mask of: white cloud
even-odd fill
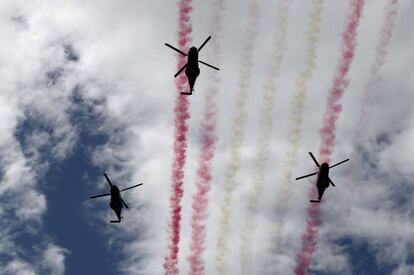
[[[42,265],[45,270],[46,270],[47,274],[56,275],[60,275],[64,274],[65,270],[65,266],[64,262],[67,254],[69,253],[68,250],[62,248],[58,246],[52,244],[47,247],[43,254],[43,258]]]
[[[31,265],[25,262],[17,260],[14,260],[10,262],[5,266],[4,267],[0,266],[0,270],[1,274],[8,275],[36,275],[36,273],[31,266]]]
[[[401,275],[412,274],[414,271],[414,266],[412,265],[399,265],[397,269],[393,271],[392,275]]]
[[[51,161],[60,161],[70,153],[77,136],[76,129],[71,125],[67,111],[71,103],[68,99],[72,89],[71,81],[65,74],[71,70],[64,57],[62,33],[44,32],[49,30],[38,25],[36,19],[42,7],[34,3],[28,4],[21,1],[5,1],[0,4],[1,17],[0,28],[6,42],[0,46],[0,59],[1,63],[0,76],[1,87],[0,96],[0,218],[2,220],[0,253],[5,260],[2,264],[2,274],[33,274],[39,271],[35,258],[43,256],[17,240],[23,236],[37,239],[41,244],[45,236],[42,226],[44,215],[47,209],[47,200],[37,181],[45,175]]]
[[[168,218],[168,195],[170,182],[172,121],[174,116],[172,112],[173,99],[170,93],[158,89],[160,85],[165,85],[165,91],[173,91],[172,82],[167,79],[158,83],[143,78],[143,69],[138,67],[134,73],[139,82],[123,76],[124,84],[120,84],[117,78],[113,78],[114,83],[127,89],[108,96],[108,117],[112,117],[111,123],[121,122],[126,131],[121,131],[123,143],[109,143],[95,154],[96,163],[107,164],[124,156],[124,168],[131,169],[131,180],[143,179],[146,184],[142,190],[129,194],[129,198],[145,205],[144,210],[137,209],[125,213],[126,233],[137,241],[125,243],[127,273],[160,273],[166,248],[166,229]],[[375,247],[375,239],[388,237],[389,241],[378,244],[384,249],[388,248],[400,255],[408,252],[390,245],[390,240],[402,239],[403,243],[410,243],[411,234],[406,230],[410,224],[399,209],[381,208],[381,202],[392,199],[387,192],[391,188],[387,181],[378,176],[360,184],[349,184],[348,168],[344,166],[333,172],[338,187],[327,191],[327,203],[323,208],[323,221],[320,234],[334,233],[328,238],[320,238],[320,250],[314,264],[315,270],[351,273],[351,262],[345,251],[338,248],[336,240],[344,235],[363,239]],[[223,40],[223,79],[218,130],[219,139],[214,166],[214,179],[208,225],[206,260],[208,272],[214,272],[214,256],[219,214],[217,210],[221,202],[223,171],[229,139],[229,122],[232,116],[234,90],[241,54],[244,16],[235,17],[232,8],[227,8],[225,21],[230,20],[232,28],[226,25]],[[325,96],[331,80],[339,49],[340,34],[342,30],[346,5],[342,5],[340,11],[336,4],[325,3],[325,7],[317,67],[314,79],[310,85],[305,117],[302,152],[299,157],[297,173],[314,167],[306,154],[308,150],[316,151],[319,144],[318,131],[325,102]],[[279,160],[284,158],[286,132],[289,127],[287,116],[293,81],[302,63],[301,55],[304,26],[308,10],[297,5],[293,6],[288,36],[289,46],[279,82],[274,129],[274,148],[280,148],[269,163],[267,195],[262,207],[270,210],[279,189],[277,176],[284,170]],[[359,102],[369,71],[369,65],[373,58],[373,49],[381,25],[382,5],[367,2],[358,40],[357,56],[351,71],[351,83],[343,100],[344,110],[338,125],[338,142],[336,159],[341,159],[352,152],[350,134],[354,129]],[[261,105],[260,83],[267,56],[257,51],[255,57],[255,75],[249,103],[252,118],[249,122],[246,140],[243,149],[243,162],[239,177],[240,189],[235,196],[237,201],[233,209],[234,217],[231,241],[231,271],[238,273],[239,225],[243,223],[244,199],[249,189],[247,185],[251,167],[248,159],[255,147],[256,121],[255,114]],[[205,81],[202,73],[197,83],[199,93],[191,98],[192,117],[190,121],[188,159],[186,166],[183,206],[183,214],[179,261],[181,272],[185,273],[189,267],[186,261],[190,236],[189,218],[191,213],[191,196],[194,191],[194,173],[197,166],[199,118],[203,106],[202,97]],[[278,257],[280,263],[275,268],[288,275],[292,270],[303,230],[308,202],[306,184],[296,186],[289,205],[284,210],[287,221],[285,238],[290,238],[283,254]],[[373,136],[398,127],[393,118],[399,118],[395,112],[400,102],[412,102],[410,94],[406,93],[401,97],[388,93],[391,84],[386,84],[373,107],[380,110],[381,118],[374,121],[369,135]],[[384,67],[384,74],[380,84],[393,82],[387,67],[396,67],[403,75],[407,71],[406,63],[401,63],[397,47],[401,47],[404,24],[397,22],[394,43],[390,49],[389,61]],[[208,11],[202,11],[196,4],[193,20],[195,26],[194,39],[198,41],[208,24],[197,24],[204,20],[208,22]],[[274,229],[272,219],[278,219],[276,215],[266,215],[259,225],[262,234],[271,235]],[[266,251],[262,237],[257,237],[253,248],[258,254],[253,256],[257,266]],[[159,41],[172,43],[171,33],[153,33],[149,39],[142,38],[150,44]],[[164,63],[150,62],[152,66],[159,66],[155,78],[163,73],[169,76],[167,68],[175,67],[167,57]],[[353,196],[350,214],[336,206],[346,204],[344,193]],[[258,47],[268,50],[263,44],[267,34],[265,26],[259,36]],[[129,40],[134,46],[141,51],[142,41]],[[149,94],[140,92],[148,90],[159,96],[155,102]],[[149,56],[161,56],[158,50],[147,50]],[[401,81],[401,87],[409,91],[411,84]],[[385,172],[384,165],[377,163],[380,175]],[[382,155],[376,155],[378,151],[372,151],[373,158],[382,160]],[[134,56],[136,51],[124,51],[120,54]],[[271,18],[270,12],[274,6],[269,5],[265,14]],[[341,220],[345,220],[346,226],[338,229]],[[388,109],[386,105],[391,99],[395,101]],[[131,92],[131,87],[137,87],[138,92]],[[168,16],[169,24],[176,23]],[[392,144],[402,144],[394,139]],[[398,157],[394,150],[390,155]],[[150,230],[153,234],[145,234],[146,230]],[[159,27],[161,22],[152,22]],[[357,162],[352,167],[361,167]],[[127,76],[131,73],[122,69]],[[144,28],[136,24],[138,30]],[[399,225],[399,230],[391,230]],[[353,226],[356,220],[359,226]],[[388,148],[379,151],[386,152]]]
[[[22,224],[27,220],[40,221],[46,210],[47,201],[36,184],[48,167],[48,162],[42,159],[43,149],[56,161],[63,160],[71,151],[77,140],[79,125],[73,125],[69,113],[77,109],[71,101],[73,87],[79,85],[81,98],[93,105],[104,125],[87,124],[91,131],[111,134],[108,143],[99,147],[91,156],[95,165],[109,169],[112,178],[123,187],[142,180],[144,187],[124,194],[131,210],[125,212],[120,234],[106,226],[111,243],[121,244],[123,261],[118,265],[128,274],[161,274],[166,245],[172,152],[175,57],[162,43],[175,44],[177,7],[173,1],[148,3],[129,1],[108,1],[50,1],[42,2],[6,1],[1,4],[0,29],[4,42],[0,49],[0,147],[1,175],[0,196],[11,193],[21,205],[12,205],[10,210],[20,218],[15,222]],[[379,257],[389,257],[398,267],[394,274],[401,274],[412,269],[405,261],[412,241],[412,202],[406,202],[404,208],[398,206],[395,185],[412,194],[411,176],[413,124],[412,101],[413,82],[409,81],[412,64],[412,35],[408,28],[412,15],[412,4],[402,0],[388,59],[383,69],[377,97],[371,105],[372,117],[362,141],[369,159],[375,167],[370,167],[360,155],[351,156],[351,163],[332,172],[337,187],[327,190],[323,213],[318,259],[313,266],[315,270],[350,273],[350,257],[336,244],[337,239],[346,236],[367,242]],[[274,234],[275,199],[279,197],[280,183],[289,127],[289,107],[295,80],[303,62],[304,36],[310,5],[293,1],[288,29],[288,47],[278,82],[271,155],[266,176],[268,180],[259,215],[257,237],[254,242],[254,269],[261,270],[270,237]],[[231,0],[226,5],[222,37],[218,38],[222,44],[221,93],[218,98],[219,106],[218,141],[215,159],[208,226],[206,260],[208,273],[214,271],[215,246],[222,193],[222,183],[230,136],[229,129],[233,114],[235,86],[237,82],[246,16],[246,5]],[[343,29],[346,5],[325,1],[316,71],[310,83],[304,116],[302,146],[295,175],[314,168],[305,152],[318,150],[319,142],[318,132],[325,104],[325,99],[339,52],[340,34]],[[275,7],[274,1],[265,1],[253,64],[254,75],[248,103],[250,117],[247,127],[238,189],[235,193],[234,218],[231,239],[231,270],[237,273],[239,269],[239,225],[243,223],[245,200],[250,191],[251,159],[256,146],[257,121],[262,102],[261,87],[272,45],[269,35]],[[351,83],[343,99],[344,110],[338,124],[338,143],[334,158],[341,159],[353,152],[353,136],[363,93],[382,20],[383,3],[367,2],[359,31],[357,54],[350,73]],[[188,158],[185,174],[182,229],[179,260],[180,270],[184,273],[188,268],[187,260],[190,232],[191,196],[194,192],[194,179],[199,147],[199,126],[206,84],[206,72],[203,68],[191,100]],[[287,247],[277,258],[274,268],[285,274],[292,272],[306,216],[308,182],[294,186],[293,194],[283,212],[286,222],[284,243]],[[193,37],[195,45],[207,36],[211,19],[211,8],[206,4],[194,2]],[[66,250],[51,244],[43,256],[46,265],[59,274],[64,268]],[[15,135],[19,125],[28,118],[47,127],[30,132],[22,145]],[[68,61],[64,45],[71,45],[78,56],[78,62]],[[28,263],[22,264],[17,258],[11,260],[5,267],[33,268]],[[377,144],[376,138],[384,133],[390,137],[389,143]],[[0,247],[3,251],[13,246],[13,239],[8,238]],[[9,210],[0,205],[0,216],[6,215]],[[211,49],[207,45],[202,54],[206,56]],[[109,212],[105,209],[105,224]],[[11,227],[2,227],[4,233]],[[395,241],[404,245],[391,245]]]

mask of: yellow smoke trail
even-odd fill
[[[285,209],[288,204],[292,189],[293,180],[292,175],[293,169],[297,163],[296,159],[298,150],[299,151],[302,134],[303,112],[308,84],[313,75],[316,65],[316,52],[320,29],[319,26],[321,20],[324,0],[312,0],[312,9],[308,26],[306,44],[306,53],[304,67],[300,73],[295,86],[295,92],[292,103],[292,113],[290,118],[292,126],[289,133],[289,143],[286,158],[286,165],[285,174],[280,185],[281,190],[278,193],[282,195],[278,197],[276,209],[280,210],[283,206]],[[277,244],[283,232],[284,223],[280,220],[275,220],[275,237],[273,243]]]
[[[259,122],[259,133],[253,171],[252,181],[253,193],[250,197],[248,202],[245,220],[241,233],[240,265],[241,269],[241,274],[253,274],[250,259],[252,252],[251,245],[255,230],[255,216],[265,180],[264,174],[266,165],[269,155],[269,143],[273,120],[273,112],[275,103],[276,81],[280,73],[280,69],[286,49],[286,30],[287,22],[291,0],[281,0],[278,5],[277,10],[275,31],[274,36],[275,46],[271,62],[267,71],[267,78],[264,86],[263,105]]]
[[[228,266],[228,237],[230,229],[231,208],[233,203],[233,192],[236,187],[235,177],[239,168],[241,155],[240,149],[244,139],[244,128],[247,121],[247,117],[246,102],[248,98],[248,90],[251,78],[252,56],[256,38],[258,31],[258,21],[260,17],[260,12],[257,0],[253,0],[249,2],[248,11],[248,22],[245,39],[246,43],[244,47],[240,74],[240,78],[237,85],[237,90],[235,111],[236,113],[232,123],[232,133],[229,154],[229,158],[226,169],[224,183],[224,196],[220,211],[221,212],[219,233],[217,243],[215,259],[216,263],[216,269],[218,274],[226,274]]]

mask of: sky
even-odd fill
[[[0,167],[0,274],[318,274],[414,274],[414,171],[414,152],[410,143],[414,138],[414,77],[414,32],[412,26],[414,2],[407,0],[349,0],[345,1],[245,0],[180,1],[48,0],[5,0],[0,3]],[[179,95],[187,86],[185,74],[174,80],[177,67],[186,60],[163,44],[168,43],[186,50],[193,45],[199,47],[210,34],[211,39],[200,52],[199,59],[221,69],[217,71],[201,65],[192,96]],[[333,164],[347,158],[352,160],[330,170],[330,177],[337,187],[327,188],[320,206],[310,206],[316,177],[294,182],[295,178],[317,170],[307,152],[313,152],[316,158]],[[124,209],[122,224],[108,223],[116,216],[109,207],[109,198],[89,200],[89,196],[107,192],[104,171],[120,189],[142,182],[143,186],[122,193],[130,209]],[[327,135],[322,129],[330,118],[335,120]]]

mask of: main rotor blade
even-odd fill
[[[106,193],[106,194],[97,195],[89,197],[91,198],[89,199],[92,199],[105,196],[110,196],[110,193]]]
[[[163,44],[170,48],[185,56],[187,56],[187,54],[176,48],[167,43]]]
[[[125,188],[119,191],[122,192],[123,192],[123,191],[131,189],[142,185],[144,184],[142,183],[129,187]]]
[[[112,187],[112,183],[106,173],[104,173],[104,175],[110,186]]]
[[[328,177],[330,184],[334,187],[336,187],[332,180],[329,178]]]
[[[129,209],[128,205],[127,205],[123,199],[121,197],[121,201],[126,208]]]
[[[198,51],[199,53],[204,46],[211,38],[211,37],[210,35],[198,49]]]
[[[173,76],[176,77],[186,68],[187,64],[187,63]]]
[[[351,159],[347,159],[345,160],[340,162],[336,164],[329,167],[330,168],[332,168],[341,164],[350,160]]]
[[[221,70],[220,69],[216,67],[204,62],[200,60],[199,61],[200,63],[207,66],[217,70]]]
[[[318,162],[311,152],[309,152],[310,155],[317,166],[317,167],[321,167],[320,166]]]
[[[318,174],[318,172],[316,172],[303,176],[296,178],[295,180],[303,179],[304,178]]]

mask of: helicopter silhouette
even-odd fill
[[[187,77],[190,88],[190,92],[181,92],[181,94],[186,95],[192,95],[193,89],[196,79],[200,73],[200,70],[197,63],[200,63],[216,70],[220,69],[198,59],[198,54],[205,45],[211,38],[210,35],[198,49],[194,46],[190,48],[187,54],[180,50],[174,47],[167,43],[163,44],[176,51],[182,55],[187,56],[187,63],[181,68],[178,71],[173,77],[177,77],[185,68],[185,73]]]
[[[329,164],[325,162],[320,165],[316,159],[310,151],[309,153],[310,155],[313,160],[318,168],[319,168],[319,171],[296,178],[295,180],[299,180],[307,177],[312,176],[317,174],[318,175],[317,179],[316,184],[318,191],[318,199],[316,200],[310,200],[311,203],[320,203],[324,192],[329,186],[330,184],[334,187],[336,186],[335,185],[331,179],[329,177],[329,172],[330,168],[332,168],[350,160],[351,159],[347,159],[335,164],[331,166],[329,166]]]
[[[94,199],[99,197],[110,196],[111,196],[110,204],[109,204],[111,209],[113,209],[118,219],[119,220],[112,220],[109,222],[114,223],[120,223],[122,218],[122,209],[124,205],[128,210],[128,206],[122,198],[120,193],[127,190],[143,185],[143,183],[142,183],[119,190],[119,189],[116,185],[112,184],[112,183],[106,173],[104,173],[104,175],[110,187],[110,193],[108,193],[97,195],[91,196],[90,199]]]

